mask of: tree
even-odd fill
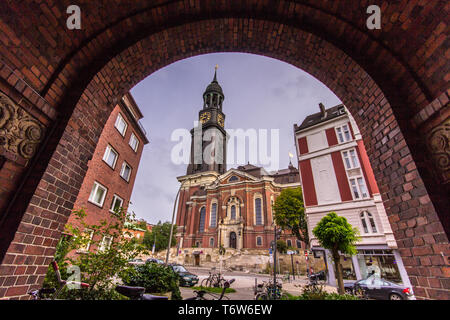
[[[303,241],[308,247],[309,243],[309,239],[307,223],[302,193],[302,189],[299,187],[297,188],[291,188],[282,190],[280,194],[275,201],[273,208],[274,210],[274,217],[276,224],[284,230],[289,230],[292,234],[296,236],[298,240]]]
[[[114,291],[114,284],[118,277],[132,267],[127,261],[135,258],[146,251],[143,246],[136,245],[135,241],[125,237],[122,231],[124,221],[129,220],[128,213],[122,208],[109,217],[98,222],[98,224],[87,224],[86,219],[87,213],[82,209],[73,212],[75,223],[66,225],[65,232],[70,236],[70,240],[66,237],[60,243],[55,258],[62,268],[61,273],[67,274],[66,266],[70,265],[79,267],[81,281],[89,283],[90,287],[86,290],[66,290],[62,293],[62,297],[68,299],[120,299],[120,295]],[[46,283],[55,282],[54,273],[48,271]],[[83,252],[73,257],[65,257],[70,250],[75,250]],[[93,250],[85,250],[88,244]]]
[[[151,232],[146,231],[144,235],[143,243],[147,248],[151,250],[156,239],[155,251],[159,251],[167,249],[170,234],[171,224],[170,222],[163,222],[159,221],[158,224],[153,226]],[[175,237],[172,237],[171,246],[176,246],[176,241]],[[176,230],[176,225],[174,225],[174,229]]]
[[[286,253],[288,248],[288,247],[285,241],[283,240],[277,240],[276,244],[277,246],[277,251],[281,253]]]
[[[356,249],[355,245],[359,238],[357,229],[352,227],[352,225],[343,217],[338,216],[335,212],[331,212],[321,219],[312,232],[319,242],[322,247],[331,251],[332,256],[336,269],[336,278],[337,278],[339,294],[344,294],[344,288],[342,266],[340,262],[340,254],[345,254],[352,255],[356,254]]]

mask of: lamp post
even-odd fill
[[[173,234],[173,230],[175,214],[175,210],[177,206],[177,202],[181,188],[181,184],[180,187],[178,190],[175,200],[173,210],[171,226],[169,239],[167,251],[166,256],[165,264],[167,267],[169,256],[169,255],[171,244]]]

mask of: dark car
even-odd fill
[[[365,293],[366,297],[370,299],[385,300],[413,300],[414,296],[411,291],[411,289],[405,286],[401,285],[376,277],[371,276],[365,279],[362,279],[355,282],[345,283],[344,282],[345,292],[349,294],[356,294],[357,292],[361,292]]]
[[[175,271],[174,272],[178,274],[180,279],[180,286],[185,286],[189,287],[193,286],[198,283],[199,279],[200,278],[196,275],[188,271],[184,266],[176,264],[170,264],[171,268]]]
[[[164,264],[164,262],[162,260],[154,258],[150,258],[146,260],[146,263],[151,263]]]

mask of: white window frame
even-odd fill
[[[335,127],[335,130],[336,134],[339,144],[345,143],[352,140],[352,136],[349,125],[348,123],[337,127]],[[344,127],[346,127],[348,131],[348,135],[349,137],[350,138],[346,139],[345,134]],[[342,136],[342,141],[340,138],[340,133]]]
[[[365,210],[361,212],[360,211],[359,217],[361,226],[361,230],[366,234],[377,234],[379,233],[377,224],[376,223],[375,219],[374,214],[366,210]],[[365,222],[367,229],[367,233],[365,230],[363,221]],[[373,226],[372,224],[373,221]]]
[[[354,149],[350,149],[342,151],[341,150],[343,160],[346,170],[352,170],[350,169],[360,168],[360,164],[359,162],[357,153],[355,149],[353,148]],[[348,161],[349,166],[350,164],[350,168],[347,164],[347,159]],[[353,156],[350,154],[353,153]]]
[[[96,181],[94,181],[94,184],[89,197],[88,201],[98,206],[103,207],[104,201],[105,200],[108,189],[104,186]],[[94,201],[95,195],[97,192],[99,188],[103,188],[105,192],[104,193],[100,202],[101,203],[98,203]]]
[[[108,249],[110,248],[113,241],[113,236],[109,235],[104,235],[101,242],[99,249],[99,251],[105,251],[103,250]],[[110,241],[107,248],[106,248],[105,244],[105,239],[110,239]]]
[[[262,236],[257,236],[256,239],[256,246],[261,247],[259,246],[263,246],[263,240]],[[258,239],[260,239],[260,244],[258,244]]]
[[[118,113],[118,115],[116,119],[115,126],[115,127],[122,136],[125,136],[128,125],[124,118],[121,114],[122,113]],[[118,126],[118,125],[121,120],[124,124],[124,127],[123,132],[121,132]]]
[[[114,205],[117,198],[120,202],[120,207],[122,207],[124,200],[119,196],[115,194],[114,193],[113,198],[111,204],[111,206],[109,210],[112,213],[117,214],[114,210],[115,205]]]
[[[132,172],[132,168],[125,160],[122,165],[121,171],[120,172],[120,176],[125,180],[126,180],[128,183],[131,177]],[[129,175],[126,179],[123,175],[124,173],[125,166],[128,166],[130,168]]]
[[[86,246],[87,247],[82,248],[81,251],[89,251],[90,247],[94,234],[94,230],[86,228],[84,231],[84,235],[85,234],[89,233],[90,235],[89,236],[89,240]]]
[[[129,144],[129,146],[134,150],[132,151],[137,152],[139,144],[139,140],[135,134],[133,132],[130,137]],[[136,143],[134,148],[131,143],[134,138],[134,140]]]
[[[211,203],[210,216],[210,221],[209,225],[212,229],[213,228],[217,227],[217,221],[218,205],[216,201],[215,201]],[[215,213],[215,220],[213,220],[213,219],[212,211],[214,204],[216,208]]]
[[[349,183],[353,196],[354,199],[365,199],[370,197],[366,182],[365,181],[364,177],[361,175],[357,176],[356,176],[349,178]],[[363,193],[358,182],[358,179],[361,179],[364,185],[365,189],[366,196],[363,196]],[[353,188],[352,180],[354,180],[357,191],[359,195],[359,197],[356,197],[355,192]]]
[[[264,226],[265,223],[264,218],[264,206],[263,199],[262,195],[258,193],[257,195],[256,193],[253,199],[254,212],[253,217],[254,215],[254,225],[260,225]],[[261,208],[261,224],[257,224],[256,217],[256,199],[260,198]]]
[[[214,247],[214,241],[215,243],[214,238],[215,237],[210,237],[209,241],[209,245],[210,247]]]
[[[119,153],[110,145],[108,144],[105,151],[103,158],[103,161],[109,166],[114,169],[115,169],[116,164],[119,157]],[[111,166],[107,161],[107,159],[108,159],[111,152],[112,152],[117,155],[116,156],[114,160],[114,162]]]

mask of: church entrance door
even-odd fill
[[[232,248],[236,249],[237,242],[236,239],[236,234],[235,232],[231,232],[230,235],[230,248]]]

